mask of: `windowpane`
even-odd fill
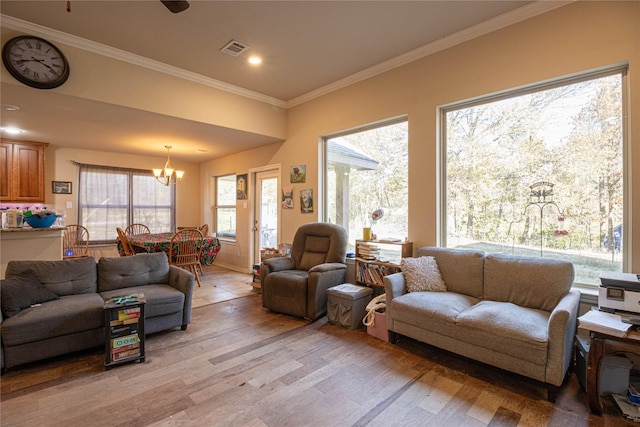
[[[236,199],[236,182],[235,175],[228,175],[228,176],[217,177],[217,205],[235,205]]]
[[[133,174],[133,200],[132,207],[133,223],[141,223],[147,225],[152,233],[156,233],[165,232],[174,228],[166,226],[172,223],[173,204],[172,185],[168,186],[160,185],[153,175]]]
[[[598,284],[600,270],[621,271],[623,258],[622,242],[624,225],[622,72],[612,75],[547,87],[535,92],[514,91],[510,98],[482,103],[467,107],[449,109],[445,112],[446,132],[446,229],[445,244],[449,247],[473,247],[487,251],[560,258],[572,261],[576,270],[576,283]]]
[[[356,239],[363,238],[363,227],[371,227],[373,232],[379,238],[392,237],[404,239],[408,234],[408,122],[402,121],[326,139],[326,154],[327,221],[341,225],[348,231],[349,247],[353,251]],[[384,216],[374,223],[371,216],[375,209],[384,209]]]
[[[216,230],[217,236],[224,237],[235,238],[236,234],[236,175],[227,175],[225,176],[216,177],[216,216]]]
[[[113,243],[116,238],[116,227],[124,228],[131,223],[142,223],[148,225],[152,232],[161,232],[175,230],[174,187],[159,184],[150,172],[144,171],[88,165],[80,165],[79,196],[79,222],[89,229],[91,243]]]
[[[227,237],[235,237],[236,223],[236,208],[217,208],[217,235]]]

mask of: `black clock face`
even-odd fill
[[[11,75],[21,82],[32,87],[43,89],[49,89],[57,87],[65,83],[69,76],[69,65],[65,57],[60,50],[51,43],[38,37],[32,36],[18,36],[8,41],[4,46],[2,52],[2,59],[5,66]]]

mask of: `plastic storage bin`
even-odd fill
[[[623,356],[605,355],[601,361],[599,381],[600,385],[600,395],[614,394],[627,395],[631,369],[633,364],[630,360]],[[588,356],[590,348],[589,338],[576,335],[575,344],[576,349],[575,368],[578,379],[583,389],[587,392],[587,372]]]
[[[346,283],[341,285],[335,286],[327,290],[328,297],[327,310],[328,321],[333,324],[337,324],[350,329],[356,329],[362,326],[362,320],[366,313],[366,307],[370,300],[373,290],[368,287]]]
[[[617,394],[626,396],[628,391],[630,372],[632,366],[632,362],[624,356],[605,355],[602,359],[602,362],[600,374],[600,395]]]

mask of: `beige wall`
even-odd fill
[[[307,164],[307,183],[295,185],[294,197],[298,197],[300,188],[313,188],[318,195],[318,142],[320,136],[405,114],[409,116],[409,237],[416,247],[438,243],[437,108],[442,105],[553,78],[622,62],[629,63],[630,135],[631,170],[635,171],[631,184],[635,195],[640,194],[640,119],[640,75],[636,69],[640,64],[640,2],[577,2],[523,22],[438,53],[293,108],[288,111],[286,141],[274,151],[256,150],[205,163],[202,168],[202,190],[205,197],[211,192],[210,177],[228,171],[246,174],[249,168],[272,164],[281,164],[282,182],[288,182],[289,166],[297,164]],[[282,212],[282,227],[281,240],[289,242],[299,225],[320,218],[317,214],[310,216],[296,209]],[[238,251],[224,260],[243,269],[250,264],[249,241],[239,234]],[[632,229],[632,271],[640,271],[640,225]],[[636,196],[631,207],[632,216],[628,224],[640,224],[640,195]],[[242,223],[246,216],[239,209],[238,228],[250,226]]]

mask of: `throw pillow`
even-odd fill
[[[429,291],[436,291],[441,292],[448,291],[442,278],[434,256],[424,256],[415,258],[403,258],[401,261],[401,267],[407,286],[408,292]]]
[[[27,270],[19,276],[15,276],[8,279],[5,279],[0,282],[0,306],[3,316],[7,318],[11,317],[19,313],[20,311],[33,305],[53,300],[59,299],[58,295],[44,287],[32,270]]]

